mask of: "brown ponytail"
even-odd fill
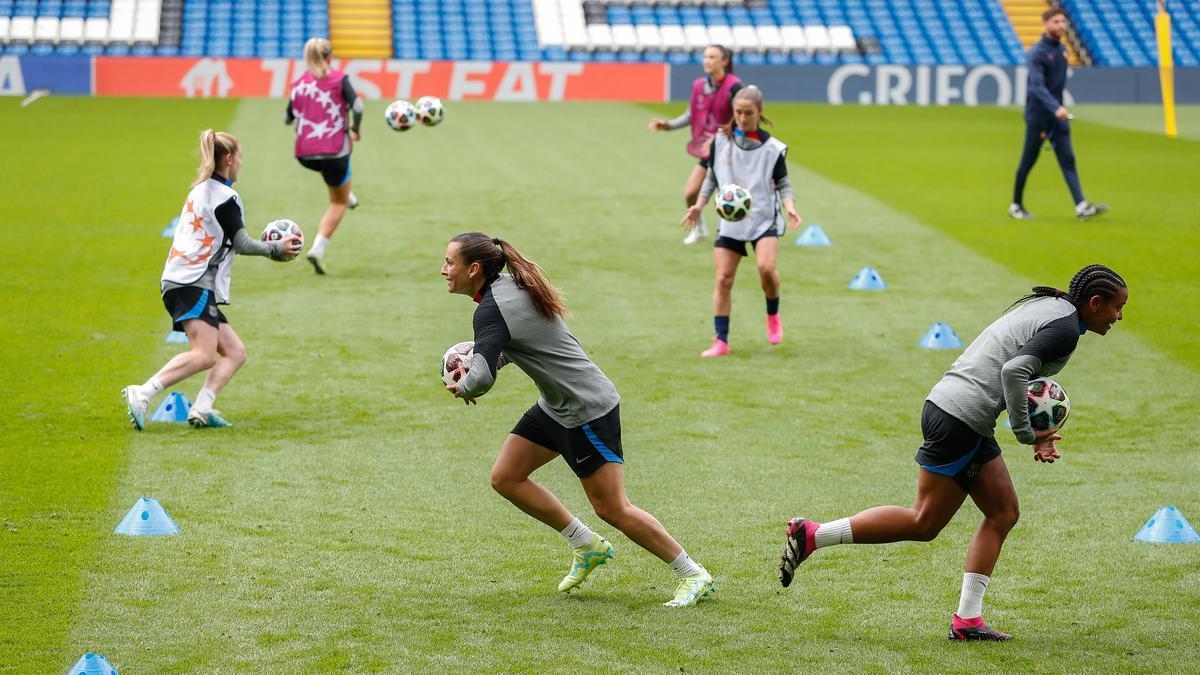
[[[513,245],[499,238],[493,238],[481,232],[469,232],[454,237],[451,241],[459,244],[461,256],[466,264],[479,262],[484,279],[489,283],[499,276],[502,269],[507,268],[517,286],[527,291],[537,311],[548,320],[556,316],[566,318],[567,310],[558,289],[554,288],[538,264],[522,255]]]

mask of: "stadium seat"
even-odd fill
[[[663,48],[670,50],[684,50],[687,46],[687,42],[683,27],[679,25],[664,25],[660,27],[660,35]]]
[[[10,16],[0,16],[0,44],[8,41],[10,32],[11,20]]]
[[[833,47],[829,31],[827,27],[823,25],[805,25],[804,30],[806,43],[809,49],[816,51],[829,50]]]
[[[635,32],[639,48],[644,49],[661,49],[662,45],[662,41],[657,24],[642,24],[635,27]]]
[[[798,25],[785,25],[780,28],[781,37],[784,48],[790,50],[805,50],[809,48],[805,32],[803,27]]]
[[[711,43],[709,37],[707,28],[703,25],[697,24],[688,24],[684,26],[684,33],[688,48],[694,50],[698,50],[702,49]]]
[[[857,49],[857,44],[851,27],[846,25],[829,26],[828,32],[831,48],[837,51],[851,51]]]
[[[742,51],[760,50],[761,46],[754,26],[747,24],[733,25],[732,32],[733,41],[732,39],[733,48]]]
[[[629,24],[612,25],[613,44],[615,48],[619,50],[629,50],[636,49],[637,45],[637,36],[633,25]]]
[[[709,26],[709,37],[713,44],[718,44],[732,48],[734,41],[732,29],[727,25],[718,24]]]
[[[84,38],[84,19],[77,17],[69,17],[61,19],[60,26],[59,39],[60,43],[73,43],[78,44],[83,42]]]
[[[32,17],[26,16],[12,17],[9,33],[9,42],[26,43],[33,41],[35,28],[35,21]]]
[[[107,18],[87,18],[85,21],[85,29],[84,36],[85,42],[94,43],[103,43],[108,41],[109,26]]]

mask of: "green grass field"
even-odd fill
[[[1073,129],[1085,191],[1114,209],[1101,220],[1078,223],[1051,152],[1034,169],[1026,203],[1039,219],[1016,223],[1005,216],[1022,131],[1019,110],[767,105],[789,155],[800,213],[834,239],[828,250],[781,245],[785,342],[773,349],[763,336],[761,293],[749,262],[735,286],[730,357],[709,363],[696,357],[711,336],[711,253],[680,245],[685,138],[644,132],[646,118],[679,106],[451,104],[445,125],[398,135],[387,130],[371,104],[352,176],[363,206],[347,218],[329,250],[330,277],[316,278],[304,262],[237,261],[230,316],[251,356],[217,403],[236,428],[213,433],[154,423],[141,435],[129,429],[117,392],[144,380],[173,353],[157,284],[167,245],[159,231],[178,211],[193,174],[197,132],[210,125],[239,135],[247,157],[240,184],[251,229],[280,216],[298,220],[312,237],[326,198],[319,178],[296,165],[275,101],[171,101],[49,98],[22,110],[12,98],[0,102],[8,149],[0,216],[8,236],[0,268],[0,378],[4,380],[0,496],[0,671],[63,672],[85,651],[103,652],[123,672],[224,671],[938,671],[1188,671],[1200,660],[1200,546],[1153,546],[1130,539],[1157,507],[1173,503],[1200,526],[1194,418],[1199,409],[1200,348],[1193,337],[1200,287],[1200,144],[1079,119]],[[1060,379],[1075,404],[1059,464],[1039,465],[1005,433],[998,434],[1024,507],[985,599],[987,619],[1018,638],[1006,644],[950,645],[944,635],[958,596],[965,546],[980,517],[969,504],[934,543],[832,548],[813,557],[786,592],[773,577],[785,518],[801,512],[822,521],[913,498],[921,400],[956,355],[915,347],[930,323],[945,320],[968,341],[1034,283],[1065,284],[1076,268],[1100,261],[1122,272],[1132,289],[1125,320],[1106,338],[1088,334]],[[570,563],[563,540],[492,493],[487,476],[500,441],[537,394],[527,377],[509,368],[478,407],[466,408],[443,392],[433,369],[445,346],[470,336],[471,301],[447,294],[438,273],[446,239],[471,228],[504,236],[541,263],[569,300],[574,333],[621,390],[629,496],[659,517],[721,584],[715,599],[685,612],[662,608],[674,584],[666,567],[594,517],[568,467],[552,462],[536,476],[617,546],[617,558],[571,598],[553,590]],[[125,511],[141,495],[157,497],[183,529],[173,538],[130,538],[110,534]],[[865,264],[876,267],[891,287],[884,293],[851,293],[846,283]],[[1109,120],[1146,118],[1141,112],[1106,111]],[[195,397],[197,378],[174,388]]]

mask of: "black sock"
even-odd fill
[[[780,297],[774,298],[766,298],[766,312],[768,316],[778,314],[779,312]]]
[[[729,322],[731,318],[727,315],[714,315],[714,325],[717,339],[728,343]]]

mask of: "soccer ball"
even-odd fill
[[[299,236],[303,244],[303,233],[299,225],[292,221],[287,219],[280,219],[268,223],[261,234],[261,241],[279,241],[292,236]]]
[[[1067,419],[1070,409],[1070,402],[1065,392],[1059,384],[1048,378],[1037,378],[1029,382],[1027,388],[1028,406],[1030,422],[1035,431],[1056,430],[1061,429]]]
[[[424,125],[430,127],[435,126],[442,122],[445,116],[445,107],[439,98],[432,96],[423,96],[416,103],[416,109],[419,121]]]
[[[393,130],[400,131],[406,131],[414,126],[418,120],[418,113],[415,107],[407,101],[398,99],[389,104],[385,111],[385,119],[387,123]]]
[[[473,355],[473,341],[464,341],[454,345],[445,352],[440,362],[440,377],[447,386],[456,380],[456,372],[460,367],[465,366]]]
[[[732,183],[724,186],[718,190],[715,205],[716,210],[720,218],[726,221],[733,222],[740,221],[746,217],[752,208],[752,200],[749,191],[742,187]]]

